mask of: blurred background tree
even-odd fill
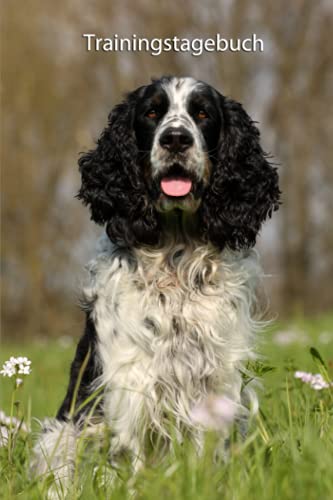
[[[278,215],[263,229],[259,244],[267,274],[266,287],[271,298],[271,310],[286,314],[324,312],[333,306],[333,233],[330,220],[333,212],[332,127],[332,76],[333,6],[329,0],[280,0],[276,2],[235,0],[209,0],[204,4],[198,0],[170,1],[135,0],[101,0],[97,2],[36,0],[21,2],[6,0],[2,7],[2,110],[1,133],[2,144],[1,257],[2,283],[1,289],[2,331],[4,338],[80,334],[81,314],[75,304],[75,291],[81,266],[92,254],[96,236],[100,232],[89,220],[88,211],[74,198],[79,186],[77,167],[78,153],[91,147],[105,125],[108,112],[124,92],[149,81],[149,77],[164,74],[190,75],[206,81],[242,103],[254,119],[260,122],[264,149],[272,153],[280,167],[283,195],[283,205]],[[239,52],[205,53],[197,58],[187,53],[168,52],[155,56],[142,52],[88,52],[82,33],[94,33],[102,37],[122,36],[169,37],[207,38],[219,33],[226,38],[243,38],[255,33],[264,40],[265,52]]]

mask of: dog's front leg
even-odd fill
[[[96,333],[93,321],[87,314],[86,327],[77,347],[76,353],[71,366],[68,390],[55,419],[46,419],[42,424],[42,430],[34,449],[34,454],[31,465],[31,474],[43,480],[52,474],[54,479],[48,494],[49,498],[61,498],[70,486],[75,467],[78,442],[82,430],[87,422],[85,422],[86,418],[102,411],[101,400],[96,396],[87,400],[92,394],[92,384],[99,375],[99,370],[95,353],[96,345]]]

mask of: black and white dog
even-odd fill
[[[278,174],[269,163],[259,143],[259,132],[240,104],[222,95],[209,85],[191,78],[164,77],[130,93],[125,100],[114,108],[95,149],[83,155],[79,161],[82,183],[78,196],[91,209],[91,217],[96,223],[107,226],[97,257],[89,264],[89,279],[82,293],[87,325],[78,345],[71,369],[69,387],[56,419],[47,421],[35,449],[34,469],[39,475],[52,470],[56,479],[69,478],[73,472],[77,442],[86,419],[92,428],[101,421],[111,430],[110,453],[112,461],[120,453],[128,453],[136,469],[147,457],[147,449],[162,448],[164,452],[172,447],[170,422],[179,441],[186,435],[201,449],[204,430],[192,420],[192,408],[211,394],[228,396],[242,411],[249,401],[249,385],[242,389],[242,378],[247,360],[253,358],[253,339],[260,324],[254,314],[257,305],[256,288],[261,272],[253,246],[262,223],[279,206]],[[104,396],[83,402],[99,388]]]

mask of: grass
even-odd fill
[[[213,463],[212,456],[216,435],[208,433],[204,456],[198,459],[189,443],[176,450],[176,454],[157,466],[146,467],[132,480],[126,464],[121,472],[123,480],[117,480],[112,489],[101,481],[104,469],[109,467],[106,451],[97,451],[92,447],[78,458],[78,469],[68,498],[93,499],[115,499],[134,498],[151,500],[162,499],[178,500],[183,499],[209,500],[214,499],[242,500],[267,499],[328,499],[333,497],[333,389],[318,391],[294,378],[294,370],[315,372],[328,370],[329,376],[333,379],[333,315],[311,320],[298,320],[265,333],[261,351],[265,358],[261,366],[263,388],[260,392],[260,414],[251,424],[247,437],[244,442],[236,436],[232,439],[229,460],[225,463]],[[75,345],[66,345],[64,339],[43,344],[35,342],[24,345],[6,344],[1,347],[0,364],[13,355],[25,355],[32,360],[32,374],[26,378],[23,386],[16,391],[15,398],[20,401],[14,408],[36,432],[38,426],[32,417],[41,418],[54,415],[65,392],[68,376],[68,371]],[[20,432],[15,437],[10,455],[7,447],[0,447],[0,499],[46,499],[46,481],[29,478],[28,465],[31,454],[33,435]],[[10,414],[13,381],[0,376],[0,409]],[[318,352],[324,361],[326,368],[321,363]],[[310,355],[310,346],[316,349]]]

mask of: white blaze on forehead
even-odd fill
[[[186,157],[186,168],[196,173],[199,179],[203,176],[205,166],[206,156],[204,148],[204,139],[200,130],[187,109],[191,94],[196,89],[200,88],[205,84],[190,77],[179,78],[175,77],[167,81],[163,82],[161,85],[167,96],[169,102],[167,111],[160,122],[155,133],[150,159],[153,175],[171,165],[170,154],[160,144],[160,138],[165,131],[169,128],[183,127],[190,133],[193,138],[193,145],[188,151]]]
[[[172,122],[172,126],[175,127],[192,123],[192,119],[187,110],[187,102],[192,91],[196,88],[201,86],[201,83],[190,77],[185,77],[183,78],[173,78],[169,81],[162,84],[162,87],[165,91],[169,100],[169,108],[162,124],[163,128],[167,125]]]

